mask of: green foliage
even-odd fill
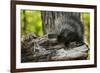
[[[90,14],[85,12],[83,13],[81,13],[82,20],[84,25],[84,31],[85,29],[84,34],[84,39],[86,44],[89,45],[90,43]]]
[[[21,10],[21,35],[26,35],[24,34],[33,32],[38,36],[42,36],[43,35],[42,26],[41,14],[40,11],[33,10],[35,11],[29,10]],[[25,19],[26,19],[26,20],[25,21]],[[25,27],[25,25],[26,25],[26,26]],[[27,29],[24,29],[25,28]]]

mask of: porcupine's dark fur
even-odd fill
[[[84,27],[81,21],[79,20],[81,19],[79,19],[74,16],[71,16],[67,17],[60,17],[55,20],[55,29],[57,36],[57,38],[58,42],[62,42],[63,43],[67,46],[70,42],[74,42],[83,44],[84,31]]]

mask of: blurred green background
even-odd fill
[[[41,15],[41,11],[31,10],[21,10],[21,34],[22,36],[28,33],[34,32],[37,36],[42,36],[43,35],[42,22]],[[81,13],[81,19],[84,25],[84,31],[85,29],[84,34],[84,40],[85,42],[89,47],[90,41],[89,37],[90,39],[90,14],[85,12],[83,13]]]
[[[40,11],[24,10],[21,10],[21,35],[25,35],[25,34],[33,32],[38,36],[42,36],[43,35],[42,26],[41,13]]]
[[[84,34],[84,40],[85,42],[89,47],[90,43],[90,14],[88,13],[81,13],[81,19],[84,25],[84,31],[85,29]]]

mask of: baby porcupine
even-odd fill
[[[74,42],[83,44],[84,31],[84,27],[81,21],[79,21],[81,20],[74,16],[66,16],[68,17],[62,16],[64,17],[60,17],[55,20],[55,29],[57,36],[57,38],[58,42],[63,43],[67,46],[70,42]]]

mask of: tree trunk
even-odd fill
[[[24,27],[23,28],[24,34],[26,34],[26,30],[27,24],[26,17],[26,13],[24,9],[23,12],[24,18],[23,19],[24,23]]]
[[[55,31],[55,20],[60,17],[65,16],[66,17],[70,16],[74,16],[80,20],[80,13],[76,12],[78,13],[74,12],[62,12],[48,11],[43,11],[41,12],[42,22],[43,26],[44,34],[50,33]]]

